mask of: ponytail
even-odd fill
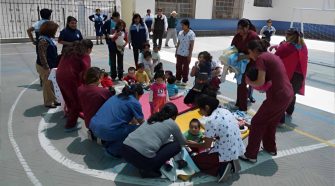
[[[135,96],[137,94],[138,96],[143,95],[144,92],[142,86],[139,84],[138,83],[134,84],[130,85],[131,86],[125,85],[125,86],[122,90],[122,91],[118,96],[119,98],[124,99],[128,99],[131,95]]]
[[[93,47],[93,42],[91,40],[87,39],[84,39],[80,41],[74,41],[72,45],[68,47],[65,48],[63,54],[66,56],[74,55],[78,56],[82,56],[87,53],[88,49],[92,49]]]
[[[270,43],[267,41],[262,39],[260,40],[253,40],[249,42],[247,46],[248,48],[249,49],[253,51],[253,50],[257,50],[259,52],[266,52],[268,47],[270,46]]]
[[[168,119],[173,118],[173,119],[177,117],[178,113],[178,109],[175,104],[171,103],[166,103],[161,110],[161,111],[154,114],[150,117],[147,121],[148,124],[152,124],[156,122],[163,122],[163,121]]]

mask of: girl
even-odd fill
[[[206,124],[205,123],[204,142],[202,143],[198,143],[194,141],[188,140],[187,145],[192,148],[212,148],[210,151],[204,152],[197,155],[193,157],[194,161],[200,169],[202,171],[206,173],[214,176],[218,176],[218,183],[227,179],[231,171],[237,173],[240,169],[238,158],[241,154],[242,156],[245,151],[244,144],[241,138],[239,129],[238,122],[235,118],[231,112],[219,106],[219,101],[215,98],[210,97],[206,96],[202,96],[197,100],[197,104],[200,110],[201,115],[207,117]],[[211,147],[214,142],[213,148]]]
[[[145,67],[145,71],[149,77],[150,80],[154,79],[153,78],[153,72],[154,68],[153,70],[152,56],[150,51],[146,51],[145,53],[144,51],[143,58],[144,56],[143,63]]]
[[[68,15],[67,20],[66,28],[65,28],[61,31],[58,39],[58,43],[63,44],[62,53],[62,55],[66,47],[71,46],[75,41],[79,41],[83,39],[81,32],[77,28],[77,20],[75,17],[69,16]]]
[[[153,114],[160,111],[163,106],[169,99],[167,89],[165,82],[165,76],[163,72],[157,72],[154,76],[155,81],[150,87],[151,91],[150,92],[149,100],[151,109],[151,114]]]
[[[81,110],[80,104],[79,102],[77,88],[83,84],[84,78],[83,80],[84,75],[91,65],[91,61],[90,54],[92,52],[93,44],[92,40],[84,39],[86,40],[77,41],[70,47],[65,48],[64,52],[57,70],[56,77],[59,87],[64,98],[65,103],[68,111],[68,115],[67,120],[65,127],[65,132],[69,132],[80,129],[76,127],[79,114]]]
[[[249,54],[250,58],[256,61],[256,65],[258,72],[257,80],[253,81],[246,79],[246,83],[252,86],[261,86],[267,81],[272,81],[272,85],[266,92],[266,99],[262,104],[257,112],[251,120],[251,127],[245,154],[240,157],[243,160],[248,161],[253,163],[257,162],[257,156],[261,141],[263,144],[263,149],[271,155],[276,155],[277,151],[275,139],[276,128],[281,118],[291,102],[293,98],[293,92],[292,87],[286,73],[285,68],[280,58],[277,56],[266,51],[270,43],[264,40],[253,40],[248,45]]]
[[[248,52],[247,45],[250,41],[254,40],[258,40],[260,39],[257,34],[255,26],[252,24],[250,20],[246,19],[243,18],[238,21],[237,29],[237,33],[234,37],[232,41],[231,45],[233,45],[237,48],[239,53],[243,53],[246,55],[241,55],[238,59],[238,61],[249,58],[248,57]],[[252,91],[250,88],[249,93],[247,86],[245,82],[245,75],[243,74],[242,78],[242,82],[237,87],[237,98],[235,106],[237,106],[240,111],[247,111],[248,96],[251,102],[255,102],[254,98],[252,96]],[[247,70],[254,65],[254,61],[251,60],[247,67]]]

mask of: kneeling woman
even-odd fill
[[[177,154],[181,151],[181,146],[186,144],[186,140],[182,134],[178,126],[174,121],[178,114],[178,110],[176,106],[172,103],[168,103],[163,106],[160,112],[155,113],[149,118],[147,122],[142,125],[135,131],[130,134],[129,135],[124,142],[121,153],[122,157],[127,161],[139,169],[142,177],[160,177],[160,167],[169,159]],[[169,139],[172,134],[174,138],[174,142],[169,142]]]
[[[116,96],[113,96],[106,101],[100,108],[95,115],[91,120],[89,126],[94,135],[95,136],[105,141],[104,145],[108,154],[116,157],[120,157],[120,150],[123,142],[129,134],[138,128],[139,124],[143,123],[143,118],[144,118],[141,105],[138,100],[144,92],[142,86],[139,84],[134,84],[130,86],[125,86],[120,94]]]
[[[196,101],[202,115],[207,117],[205,126],[204,139],[204,143],[199,143],[192,141],[188,141],[188,146],[196,148],[211,148],[214,141],[213,147],[210,151],[201,153],[195,156],[193,159],[201,171],[214,176],[218,176],[218,183],[227,179],[232,169],[234,173],[240,171],[240,166],[237,158],[245,152],[245,148],[243,143],[238,125],[238,122],[231,112],[219,106],[219,101],[215,98],[207,96],[202,96]]]

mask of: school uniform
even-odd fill
[[[103,34],[102,30],[103,22],[104,21],[107,19],[107,15],[101,14],[96,14],[89,16],[89,19],[93,22],[94,22],[95,29],[96,33],[96,36],[102,36]]]
[[[83,78],[85,73],[91,66],[91,59],[89,55],[86,54],[82,56],[72,56],[74,55],[67,56],[63,56],[58,67],[56,75],[57,82],[63,95],[66,106],[68,111],[67,122],[65,126],[66,129],[72,128],[76,126],[78,117],[81,110],[78,94],[78,89],[84,82]]]
[[[248,141],[248,145],[246,149],[245,156],[251,159],[257,159],[257,156],[259,149],[261,141],[265,150],[269,152],[277,152],[276,144],[275,139],[276,128],[281,118],[291,102],[293,97],[293,92],[292,87],[288,78],[286,74],[285,68],[280,58],[277,56],[268,52],[264,52],[257,58],[256,62],[256,66],[258,70],[266,71],[266,75],[265,82],[272,81],[272,86],[267,90],[266,95],[266,100],[264,101],[251,121],[251,127]]]
[[[150,30],[151,32],[151,27],[153,22],[154,16],[146,14],[144,18],[144,22],[146,25],[149,31]]]
[[[109,60],[110,70],[111,76],[113,80],[117,77],[121,80],[123,77],[123,52],[120,52],[117,48],[115,41],[117,38],[113,39],[109,38],[109,34],[110,35],[114,34],[116,30],[115,29],[116,23],[114,20],[110,19],[104,23],[103,28],[103,34],[104,32],[106,38],[106,42],[108,46],[109,54]]]
[[[122,98],[117,95],[109,98],[100,108],[97,112],[92,118],[90,122],[90,128],[95,136],[100,138],[105,141],[105,147],[107,152],[115,156],[119,156],[120,150],[123,142],[130,133],[137,129],[139,125],[135,125],[129,124],[133,119],[143,119],[144,117],[141,104],[135,97],[131,95],[127,98]]]
[[[244,41],[242,37],[240,34],[236,34],[233,39],[231,45],[233,45],[237,48],[239,53],[243,53],[247,55],[248,54],[248,50],[247,46],[250,41],[254,40],[258,40],[260,39],[257,34],[257,33],[251,30],[249,30],[248,34],[245,40]],[[245,74],[243,74],[241,84],[240,83],[237,87],[237,98],[236,103],[235,105],[240,108],[238,109],[241,111],[246,111],[247,109],[248,95],[248,91],[247,86],[245,82]],[[248,70],[253,64],[254,66],[254,62],[251,59],[249,63],[246,70]]]
[[[81,30],[76,29],[72,29],[68,27],[65,28],[61,31],[58,39],[59,41],[63,41],[70,42],[79,41],[83,39],[83,37],[80,31]],[[62,52],[64,51],[64,48],[68,47],[67,45],[63,45]]]
[[[152,25],[153,33],[153,45],[154,47],[159,46],[157,47],[161,48],[162,42],[162,38],[165,31],[167,31],[168,24],[167,19],[165,15],[160,15],[162,16],[155,15],[153,20],[154,20]],[[157,46],[157,39],[159,40],[159,44]]]
[[[269,43],[271,40],[271,36],[273,36],[275,34],[276,30],[273,26],[270,26],[270,27],[266,25],[267,26],[263,26],[260,32],[260,35],[262,35],[262,39],[267,40]]]
[[[139,52],[142,52],[143,48],[143,46],[149,39],[149,34],[147,26],[144,24],[134,24],[130,26],[129,31],[129,37],[128,39],[131,44],[133,48],[133,52],[135,64],[136,68],[138,66],[139,56]]]
[[[112,96],[112,93],[107,89],[99,87],[96,85],[83,85],[78,88],[78,95],[81,107],[84,114],[84,119],[86,128],[89,128],[90,121],[93,116],[95,115],[98,110],[105,102],[107,100]]]

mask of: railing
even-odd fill
[[[34,24],[34,23],[40,19],[39,15],[39,11],[44,8],[52,9],[52,13],[51,20],[56,22],[60,27],[56,35],[57,37],[59,33],[66,25],[66,20],[67,16],[73,16],[77,18],[78,22],[78,28],[84,36],[95,36],[94,23],[89,20],[87,16],[94,14],[96,8],[100,8],[101,12],[111,17],[112,12],[116,9],[115,0],[101,0],[97,1],[87,0],[0,0],[0,39],[8,39],[27,38],[28,36],[26,30]]]

